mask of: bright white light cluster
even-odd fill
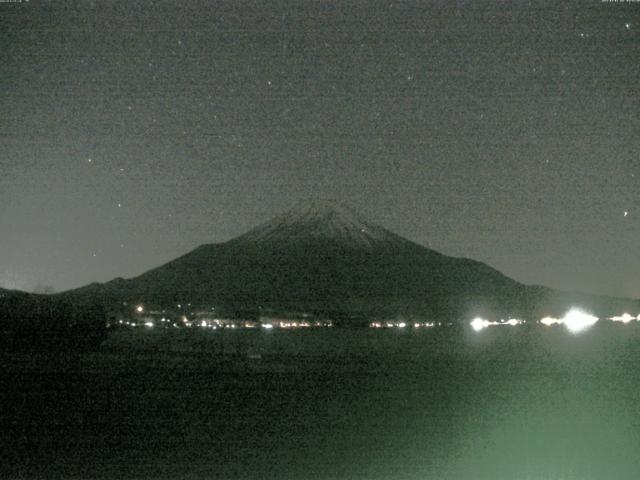
[[[600,319],[592,315],[577,308],[572,308],[561,318],[557,318],[549,316],[544,317],[538,322],[546,326],[559,325],[564,325],[571,333],[577,333],[586,330],[595,324]],[[519,325],[526,322],[513,318],[496,322],[478,317],[469,322],[474,331],[480,331],[490,326],[508,325],[513,326]],[[640,321],[640,315],[634,316],[628,313],[625,313],[619,316],[609,317],[611,321],[627,324],[633,321]]]
[[[413,324],[413,328],[420,328],[424,327],[428,328],[433,327],[437,324],[434,322],[415,322],[411,324],[403,321],[389,321],[383,322],[379,321],[369,322],[369,328],[404,328],[409,327]]]
[[[470,324],[474,331],[480,331],[485,328],[495,323],[496,322],[489,322],[488,320],[480,318],[481,317],[476,317],[476,318],[472,320]]]
[[[596,323],[599,319],[596,317],[577,308],[572,308],[560,319],[548,316],[541,319],[540,323],[547,326],[563,324],[571,333],[578,333],[588,329]]]
[[[582,311],[578,309],[572,309],[562,318],[563,322],[567,329],[573,333],[577,333],[585,330],[589,328],[595,324],[598,320],[598,318]]]
[[[544,325],[549,326],[556,324],[563,324],[562,320],[557,318],[547,316],[543,318],[539,321]]]
[[[640,315],[637,316],[639,317],[635,317],[627,313],[622,314],[624,315],[619,316],[615,316],[610,318],[611,321],[625,323],[625,324],[630,322],[634,320],[640,320]]]
[[[599,320],[595,317],[578,309],[572,309],[564,317],[560,319],[548,316],[541,319],[540,323],[544,325],[549,326],[556,324],[564,324],[571,332],[576,332],[584,330],[590,327]],[[640,321],[640,315],[636,316],[630,315],[628,312],[621,315],[607,318],[612,321],[627,324],[633,321]]]
[[[519,319],[513,318],[506,320],[502,320],[498,322],[494,321],[491,321],[478,317],[471,321],[470,325],[475,331],[479,331],[490,326],[515,326],[520,325],[524,323],[524,321]]]

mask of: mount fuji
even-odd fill
[[[235,244],[267,243],[274,244],[312,243],[318,241],[328,241],[347,248],[373,248],[386,244],[408,242],[402,238],[381,227],[371,223],[366,219],[345,205],[331,201],[312,201],[302,206],[286,212],[238,237],[231,242]]]
[[[487,265],[470,259],[447,256],[412,242],[369,221],[347,206],[331,201],[314,201],[293,209],[227,242],[203,245],[176,259],[132,279],[116,279],[104,284],[93,284],[61,294],[83,302],[101,303],[107,307],[135,301],[167,306],[182,302],[241,315],[256,315],[260,310],[279,313],[300,312],[341,319],[347,323],[365,319],[403,316],[412,318],[459,319],[477,315],[530,318],[547,315],[559,315],[572,306],[582,306],[602,315],[616,314],[627,308],[639,309],[638,301],[561,292],[538,286],[528,286],[511,279]]]

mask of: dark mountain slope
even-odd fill
[[[479,314],[498,316],[520,316],[557,315],[576,302],[602,313],[626,307],[637,308],[637,302],[584,295],[572,295],[540,287],[524,286],[482,263],[468,259],[449,257],[411,242],[368,221],[345,206],[331,202],[315,202],[279,216],[226,243],[204,245],[162,266],[129,280],[118,279],[104,284],[94,284],[65,294],[87,301],[109,303],[128,301],[143,301],[166,305],[183,302],[206,306],[213,305],[233,310],[264,309],[279,311],[302,311],[349,316],[376,317],[400,314],[459,318]]]

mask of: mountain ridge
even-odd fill
[[[512,279],[490,266],[472,259],[447,256],[406,239],[370,221],[350,208],[336,202],[312,202],[292,209],[226,242],[201,245],[186,254],[130,279],[115,279],[104,284],[92,284],[63,294],[89,302],[100,302],[109,306],[138,301],[164,305],[188,302],[205,307],[214,306],[227,311],[254,311],[264,308],[274,311],[304,311],[322,315],[371,318],[398,315],[465,318],[479,314],[498,317],[559,315],[575,303],[600,313],[628,306],[638,307],[639,303],[630,300],[559,292],[545,287],[525,285]]]

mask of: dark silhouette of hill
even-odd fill
[[[629,309],[638,310],[638,301],[557,291],[539,286],[527,286],[509,278],[485,264],[470,259],[450,257],[412,242],[368,221],[346,206],[333,202],[312,202],[277,217],[228,242],[202,245],[189,253],[132,279],[118,279],[102,284],[94,284],[62,294],[66,298],[109,306],[126,302],[144,302],[166,305],[189,302],[195,305],[212,306],[227,312],[240,312],[244,315],[258,315],[260,311],[283,312],[305,312],[353,321],[402,315],[429,318],[458,319],[476,316],[537,318],[547,315],[560,315],[573,306],[582,306],[599,315],[613,315]]]
[[[106,337],[106,316],[100,303],[84,304],[72,301],[68,298],[0,289],[0,346],[5,350],[49,350],[54,351],[96,348]]]

